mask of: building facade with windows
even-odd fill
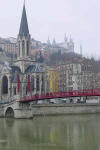
[[[52,93],[59,92],[59,74],[57,70],[58,69],[51,68],[49,69],[48,69],[47,73],[47,77],[49,84],[49,92]]]
[[[57,66],[57,70],[59,71],[59,90],[62,91],[70,91],[74,90],[91,89],[100,88],[99,80],[100,74],[99,72],[96,72],[95,68],[96,68],[93,63],[89,60],[85,59],[79,59],[81,60],[69,61],[71,62],[62,63]]]
[[[66,91],[64,92],[69,91],[75,90],[82,89],[82,83],[81,85],[82,81],[81,69],[81,65],[76,63],[75,64],[73,63],[69,63],[65,64],[62,64],[57,67],[59,72],[59,90],[62,91]]]

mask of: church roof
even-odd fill
[[[44,68],[42,66],[36,65],[32,65],[28,67],[25,71],[25,73],[40,73],[44,72]]]
[[[12,74],[12,83],[17,83],[17,78],[18,74],[22,73],[21,72],[20,68],[17,66],[11,66]]]
[[[29,33],[28,25],[26,13],[25,5],[24,3],[23,9],[21,21],[20,27],[19,34],[22,38],[22,36],[27,36]]]
[[[11,79],[12,83],[17,83],[17,80],[18,74],[15,73],[12,77],[12,81]]]
[[[14,73],[18,72],[16,73],[21,73],[21,71],[19,67],[15,66],[11,66],[12,72]]]

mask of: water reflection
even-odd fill
[[[0,119],[0,150],[34,150],[61,150],[67,150],[65,149],[72,150],[99,150],[100,148],[100,143],[99,145],[100,137],[100,129],[99,131],[100,123],[100,115],[86,115],[88,116],[82,115],[84,116],[69,116],[53,117],[49,117],[43,118],[45,117],[36,118],[33,120],[22,120],[4,119]]]

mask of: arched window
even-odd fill
[[[27,56],[29,53],[29,41],[27,41]]]
[[[32,77],[31,80],[31,91],[34,91],[34,77]]]
[[[23,39],[22,44],[22,54],[24,57],[25,51],[25,43]]]
[[[16,95],[16,87],[14,87],[14,95]]]
[[[44,89],[44,77],[42,75],[42,81],[41,90],[43,93]]]
[[[36,83],[36,91],[39,91],[40,89],[40,85],[38,84],[40,84],[39,80],[39,76],[37,74]]]
[[[5,75],[2,80],[2,94],[8,94],[8,79]]]
[[[19,43],[19,48],[18,46],[19,50],[19,57],[20,55],[20,40]]]
[[[28,92],[28,87],[26,85],[26,96]]]

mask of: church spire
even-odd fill
[[[29,30],[28,25],[26,12],[25,5],[25,0],[24,1],[24,3],[22,15],[20,27],[19,34],[20,37],[29,35]]]
[[[82,58],[82,45],[80,43],[80,55]]]
[[[21,59],[21,57],[26,58],[28,55],[29,57],[30,43],[30,37],[31,39],[29,32],[28,24],[27,19],[25,5],[25,0],[24,3],[22,15],[20,27],[18,38],[18,43],[19,51],[19,55],[18,55]]]
[[[49,37],[48,38],[47,43],[49,47],[51,44]]]
[[[24,6],[25,4],[25,0],[24,1]]]
[[[56,44],[55,36],[54,38],[52,44],[54,47]]]
[[[65,36],[64,39],[66,43],[68,39],[67,38],[66,33],[65,32]]]

